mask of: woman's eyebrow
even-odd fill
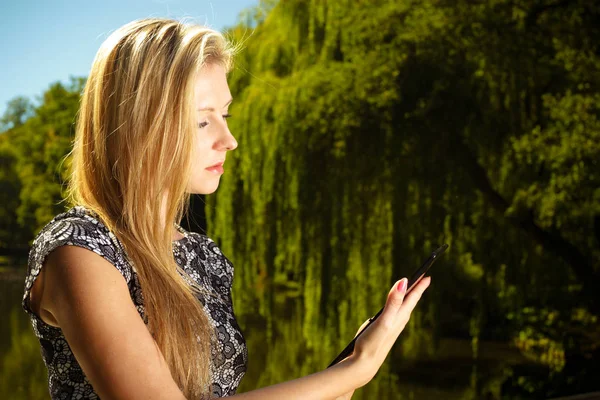
[[[206,108],[201,108],[196,111],[208,111],[215,112],[215,109],[212,107],[204,107]],[[232,98],[222,107],[224,108],[228,106],[232,101],[233,100]]]

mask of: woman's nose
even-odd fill
[[[237,148],[238,144],[235,138],[229,130],[227,126],[224,130],[224,135],[222,138],[221,142],[223,147],[227,150],[233,150]]]

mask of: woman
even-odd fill
[[[354,353],[335,367],[298,379],[238,395],[234,395],[247,366],[247,348],[233,312],[230,292],[234,268],[213,241],[205,235],[185,231],[178,223],[189,207],[190,194],[210,194],[217,189],[227,153],[238,146],[226,123],[231,96],[226,79],[235,49],[219,33],[207,28],[166,19],[152,18],[130,22],[111,34],[98,51],[82,96],[73,149],[68,199],[72,207],[49,222],[36,236],[29,257],[23,307],[29,313],[48,371],[50,392],[53,399],[194,399],[230,396],[249,399],[319,399],[350,398],[354,390],[370,381],[378,370],[430,280],[425,278],[403,302],[407,279],[397,282],[389,293],[384,313],[357,341]]]

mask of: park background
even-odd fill
[[[600,46],[600,4],[586,0],[266,0],[238,6],[239,16],[222,29],[244,47],[228,80],[234,98],[229,125],[240,146],[230,154],[218,191],[209,196],[195,196],[188,229],[208,232],[235,266],[233,304],[249,348],[249,367],[238,392],[288,380],[322,370],[349,341],[363,321],[379,310],[393,281],[410,274],[439,243],[451,245],[432,269],[432,283],[375,380],[355,393],[354,399],[543,399],[600,390]],[[74,123],[85,73],[51,80],[36,101],[27,95],[8,98],[0,124],[0,317],[0,399],[48,399],[47,379],[38,341],[21,306],[28,247],[41,227],[64,209],[63,196]],[[153,2],[165,11],[122,17],[110,29],[144,16],[175,16],[163,7],[177,2]],[[192,11],[210,18],[212,4],[200,0]],[[19,53],[4,52],[2,60],[18,66]],[[40,68],[66,60],[34,57]],[[88,69],[100,39],[87,60]]]

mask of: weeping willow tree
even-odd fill
[[[286,355],[303,364],[303,373],[322,368],[356,332],[357,327],[383,304],[388,287],[395,280],[410,273],[438,243],[448,242],[450,250],[435,272],[432,288],[415,312],[401,343],[370,389],[369,396],[383,395],[394,378],[395,365],[434,355],[441,335],[469,337],[476,369],[480,338],[510,341],[548,373],[543,378],[517,379],[530,372],[518,371],[504,383],[508,391],[553,394],[575,389],[568,377],[578,376],[580,389],[592,382],[587,364],[576,364],[584,353],[598,352],[594,337],[585,339],[579,328],[593,326],[597,336],[600,199],[598,99],[598,7],[583,1],[548,2],[376,1],[289,0],[263,3],[247,12],[230,34],[246,46],[229,81],[235,98],[230,126],[240,145],[228,158],[229,167],[216,194],[208,199],[207,216],[211,236],[220,242],[236,266],[236,306],[241,314],[261,313],[271,336],[277,331],[270,311],[278,307],[277,293],[284,287],[302,293],[302,337],[287,332],[304,344]],[[474,383],[475,395],[484,390]]]

